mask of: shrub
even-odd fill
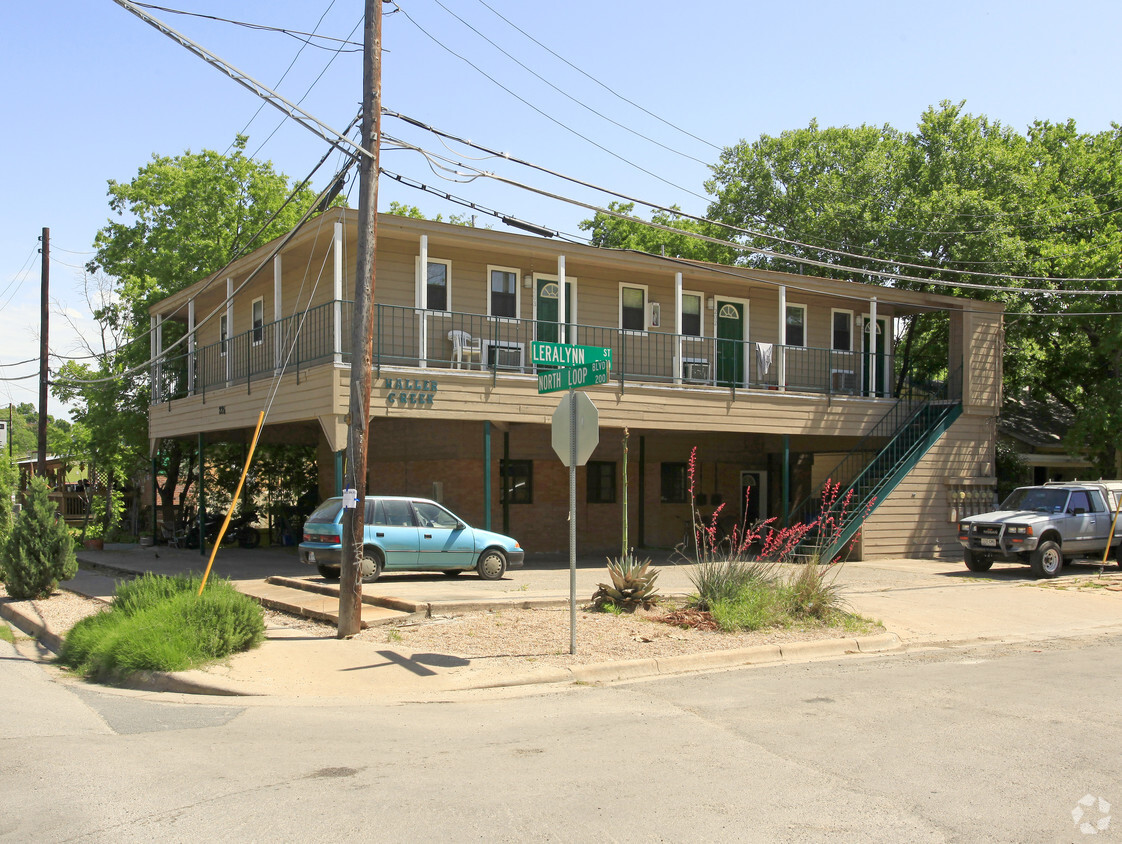
[[[696,607],[703,610],[710,610],[716,604],[734,600],[746,589],[756,585],[773,584],[779,574],[774,564],[766,561],[754,561],[730,558],[730,559],[706,559],[698,563],[689,575],[697,595]]]
[[[33,477],[26,493],[24,510],[15,521],[4,545],[4,578],[9,594],[18,601],[48,597],[61,580],[72,578],[78,570],[72,538],[63,520],[58,517],[57,508],[48,498],[49,488],[45,480]]]
[[[111,611],[83,619],[67,634],[59,658],[63,664],[92,679],[114,679],[140,670],[175,671],[188,669],[257,646],[264,639],[264,623],[262,609],[248,597],[237,592],[228,581],[213,579],[201,595],[196,594],[201,580],[198,576],[167,577],[147,575],[131,582],[121,583]]]

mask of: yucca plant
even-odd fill
[[[608,559],[608,570],[612,584],[601,583],[592,599],[593,606],[599,610],[609,605],[631,612],[639,608],[648,609],[659,601],[656,584],[659,570],[651,567],[652,562],[650,558],[640,561],[632,552],[618,559]]]

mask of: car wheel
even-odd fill
[[[968,549],[965,552],[965,564],[968,569],[973,572],[984,572],[989,570],[992,566],[993,562],[992,558],[985,555],[977,553]]]
[[[506,570],[507,560],[504,554],[499,549],[487,549],[480,557],[476,569],[481,579],[488,580],[496,580],[501,579]]]
[[[450,570],[444,570],[443,573],[446,577],[456,577],[462,574],[462,570],[458,569],[454,569]]]
[[[378,580],[383,570],[384,564],[381,553],[375,548],[367,547],[363,549],[363,558],[359,561],[361,577],[363,583],[373,583]]]
[[[1030,564],[1034,575],[1038,577],[1053,578],[1059,574],[1063,564],[1063,555],[1060,547],[1055,541],[1043,541],[1030,556]]]
[[[340,577],[340,569],[336,567],[319,564],[318,563],[316,567],[319,574],[326,580],[338,580]]]

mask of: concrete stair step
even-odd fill
[[[338,601],[339,591],[339,582],[313,580],[302,578],[275,575],[266,578],[266,583],[333,597]],[[427,613],[428,604],[383,596],[367,594],[364,588],[362,599],[364,604],[388,608],[407,613]]]
[[[338,624],[338,591],[333,595],[263,581],[242,581],[235,584],[240,591],[258,601],[262,606],[282,612]],[[364,603],[361,610],[360,622],[363,628],[388,624],[411,617],[413,613]]]

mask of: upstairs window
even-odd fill
[[[620,286],[620,327],[625,330],[636,331],[644,331],[646,327],[645,317],[647,292],[645,287],[625,285]]]
[[[701,336],[702,294],[682,293],[682,334],[689,336]]]
[[[260,297],[252,301],[252,331],[254,344],[260,344],[263,340],[263,298]]]
[[[450,311],[450,262],[429,259],[426,277],[426,305],[428,310],[437,311]]]
[[[852,335],[853,311],[835,310],[832,313],[832,348],[837,351],[852,351]]]
[[[518,295],[519,291],[518,283],[519,273],[518,269],[495,267],[489,267],[489,289],[488,314],[493,317],[510,318],[517,318],[519,311]]]
[[[228,318],[227,314],[221,314],[219,320],[220,355],[226,355],[228,350]]]
[[[806,346],[806,330],[805,326],[806,314],[806,306],[787,304],[786,309],[786,331],[785,346]]]

